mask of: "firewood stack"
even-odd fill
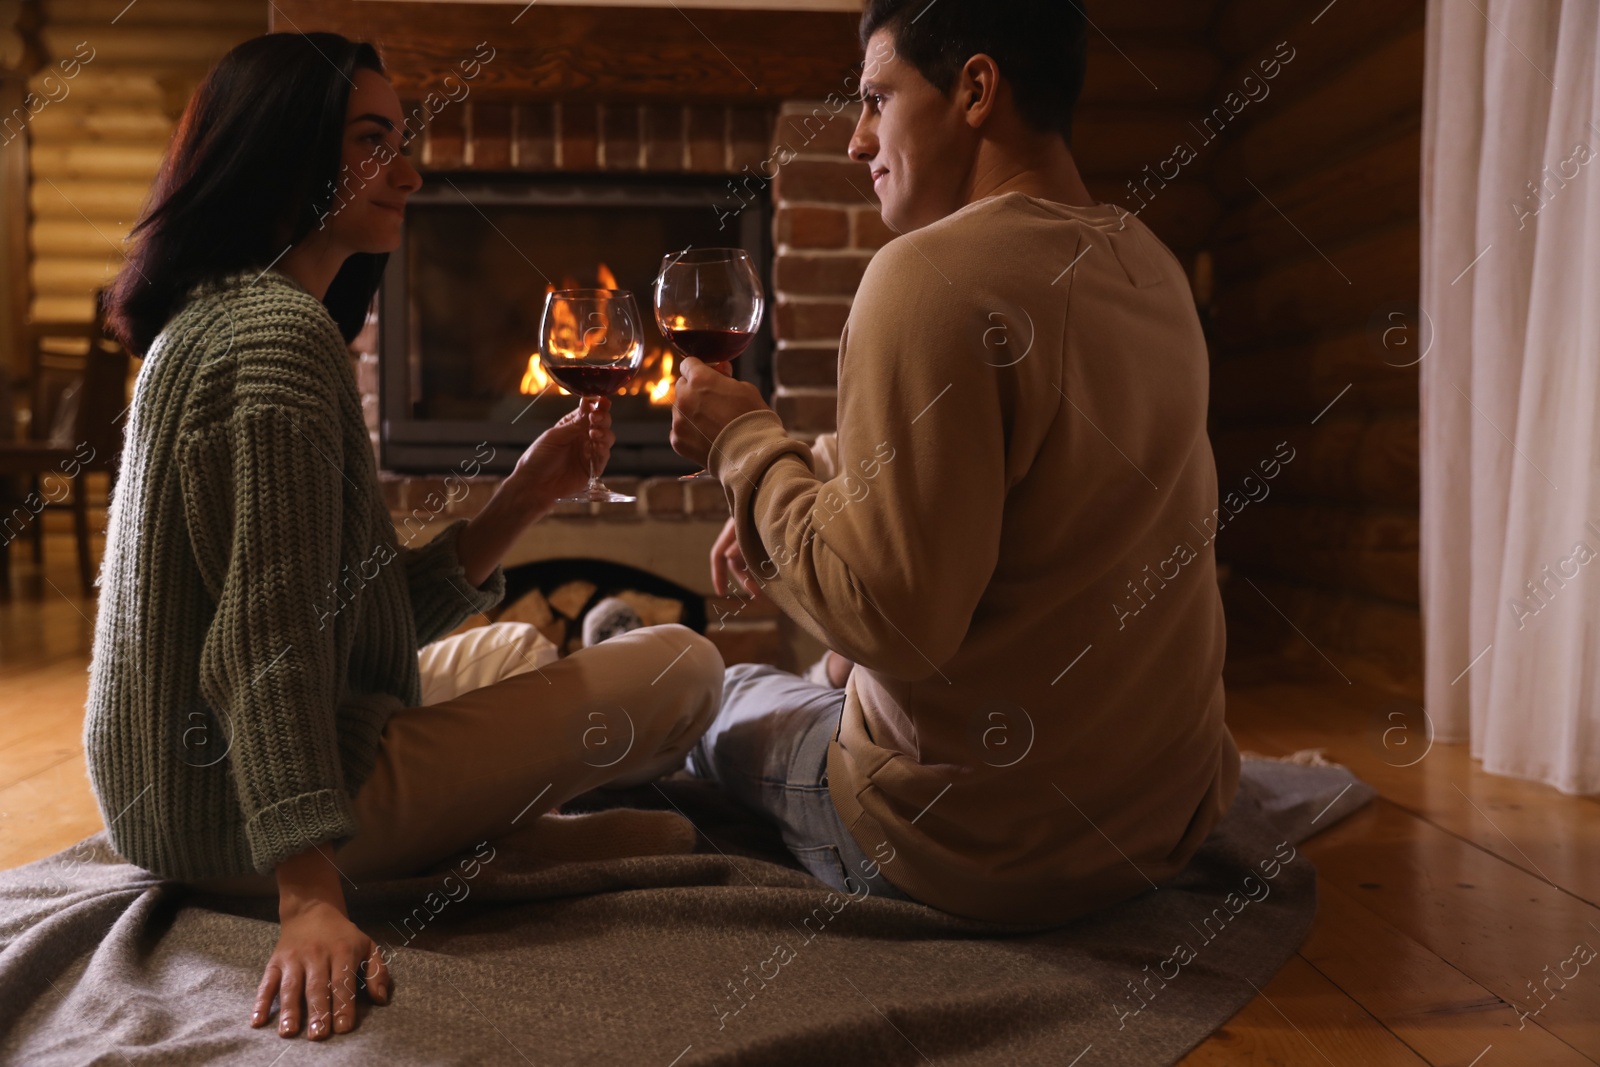
[[[615,596],[629,604],[639,615],[646,626],[682,622],[685,605],[678,599],[651,595],[630,589],[617,591],[600,589],[594,582],[574,578],[547,593],[535,588],[495,613],[493,621],[512,621],[532,624],[566,656],[582,647],[582,626],[585,613],[606,596]],[[468,624],[481,625],[490,620],[478,615]]]

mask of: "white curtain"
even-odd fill
[[[1420,365],[1422,574],[1427,710],[1439,740],[1465,741],[1490,772],[1543,781],[1569,793],[1600,793],[1600,315],[1600,3],[1595,0],[1429,0],[1423,129],[1422,303],[1433,341]]]

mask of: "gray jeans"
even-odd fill
[[[902,900],[913,899],[892,883],[848,832],[830,796],[826,776],[826,754],[831,740],[836,736],[845,699],[844,690],[821,687],[775,667],[742,663],[725,671],[722,706],[714,722],[688,754],[687,768],[692,775],[717,781],[735,800],[775,821],[790,852],[811,874],[838,891]]]

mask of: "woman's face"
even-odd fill
[[[409,161],[400,100],[387,79],[373,70],[360,69],[355,72],[347,107],[341,170],[324,216],[318,222],[341,245],[358,254],[391,252],[399,247],[406,199],[421,186],[421,178]]]

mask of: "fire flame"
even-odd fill
[[[672,404],[674,396],[674,357],[669,347],[647,347],[638,373],[618,395],[644,395],[651,406],[667,406]],[[537,395],[552,387],[561,395],[571,395],[568,390],[553,381],[542,365],[539,354],[535,352],[529,359],[518,390],[525,395]],[[557,351],[576,357],[585,350],[583,338],[566,308],[558,306]],[[596,271],[600,289],[619,289],[616,278],[605,263],[600,263]],[[578,288],[578,283],[569,276],[563,279],[562,288]],[[547,284],[546,293],[554,291],[555,285]]]

